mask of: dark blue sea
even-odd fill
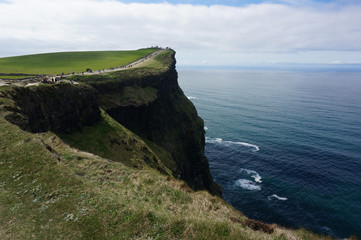
[[[293,228],[303,227],[319,233],[328,234],[340,238],[349,237],[355,235],[361,238],[361,72],[352,71],[280,70],[258,70],[194,69],[178,68],[180,86],[186,95],[194,104],[205,123],[206,135],[206,153],[214,179],[223,187],[225,200],[244,213],[248,217]]]

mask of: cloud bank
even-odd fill
[[[0,2],[0,56],[5,56],[52,51],[135,49],[155,45],[173,47],[179,54],[178,60],[184,64],[196,64],[204,61],[210,64],[240,64],[248,62],[252,63],[272,61],[301,62],[361,62],[360,54],[361,50],[361,4],[353,3],[343,5],[330,3],[286,4],[265,3],[248,5],[237,7],[217,5],[210,6],[162,3],[152,4],[132,3],[126,4],[118,1],[104,0],[64,0],[60,1],[38,0],[33,1],[23,0],[9,0],[5,2]]]

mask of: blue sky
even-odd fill
[[[165,47],[169,46],[176,50],[178,65],[259,65],[280,63],[347,64],[361,63],[361,1],[351,0],[279,0],[275,1],[215,0],[155,1],[83,0],[0,0],[0,57],[47,52],[90,50],[112,50],[135,49],[156,45]]]

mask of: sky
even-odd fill
[[[123,50],[136,49],[153,46],[170,47],[177,51],[177,65],[226,65],[235,66],[291,63],[306,64],[361,64],[361,1],[357,0],[209,0],[171,0],[167,1],[157,0],[150,1],[110,0],[0,0],[0,57],[51,52],[101,50]]]

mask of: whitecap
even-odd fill
[[[205,139],[207,143],[215,143],[222,144],[223,140],[220,138],[212,138],[206,137],[206,139]]]
[[[274,195],[268,196],[268,200],[270,200],[270,201],[274,198],[279,199],[277,200],[285,201],[289,199],[285,197],[281,197],[276,194],[272,194]]]
[[[262,178],[256,171],[242,168],[240,170],[241,173],[244,172],[250,175],[251,175],[252,178],[254,178],[255,182],[260,183],[263,181],[261,180]]]
[[[205,126],[204,129],[206,132],[208,129],[208,127]]]
[[[196,97],[192,96],[187,96],[187,97],[189,100],[194,99],[196,99]]]
[[[234,142],[234,144],[243,145],[241,146],[251,147],[255,149],[253,151],[255,152],[260,150],[258,146],[256,145],[244,142]]]
[[[261,190],[261,186],[256,184],[252,181],[245,179],[239,179],[236,181],[236,185],[244,189],[254,191],[259,191]]]
[[[235,145],[239,145],[247,147],[249,147],[253,148],[252,152],[256,152],[260,150],[260,148],[256,145],[244,142],[239,142],[227,141],[223,141],[223,139],[219,138],[210,138],[206,137],[206,142],[209,143],[216,143],[221,144],[225,146]]]

